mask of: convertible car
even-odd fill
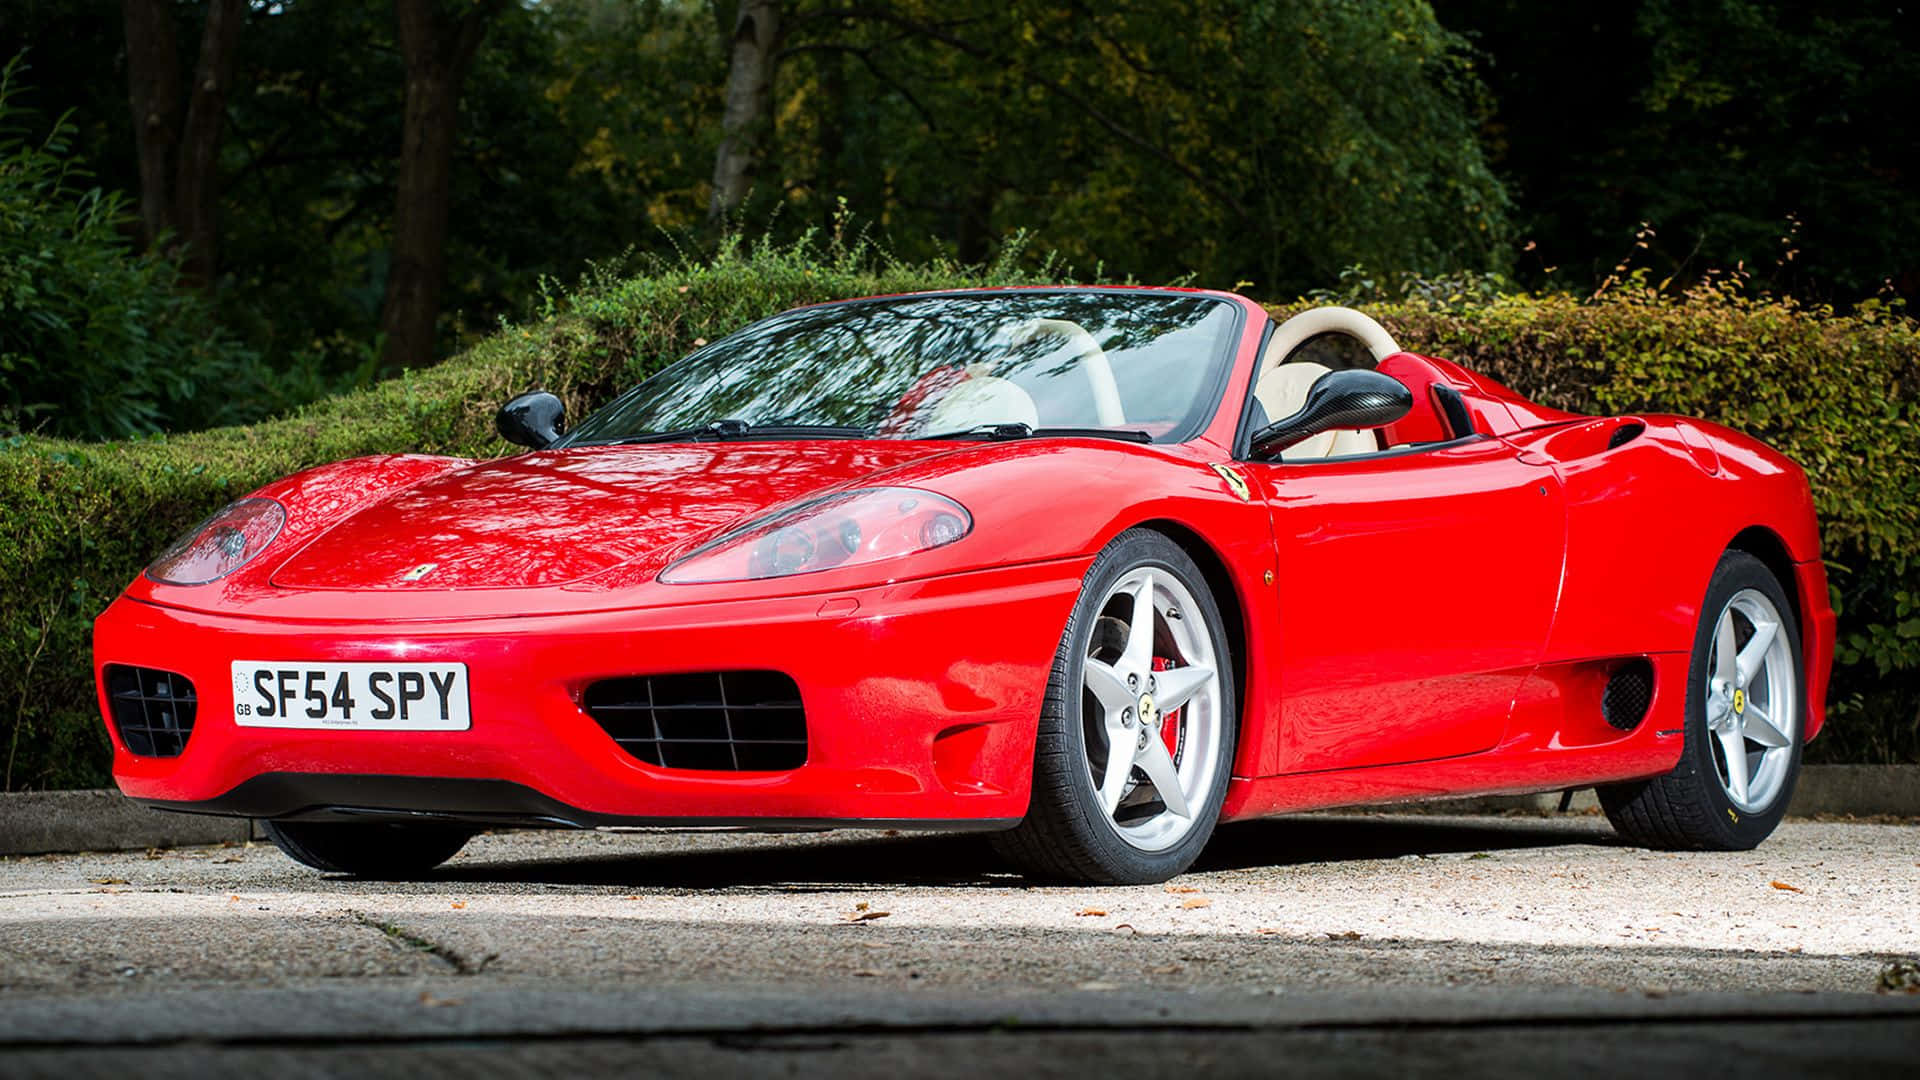
[[[490,826],[983,829],[1023,872],[1049,879],[1145,884],[1173,877],[1195,861],[1218,822],[1341,805],[1593,787],[1620,833],[1653,848],[1750,849],[1777,825],[1792,794],[1804,742],[1820,729],[1834,626],[1805,473],[1757,441],[1705,422],[1660,415],[1592,417],[1551,410],[1456,364],[1403,351],[1373,319],[1338,307],[1279,321],[1242,296],[1182,289],[1040,287],[857,299],[785,312],[709,344],[568,427],[555,395],[523,394],[499,411],[500,433],[526,451],[486,461],[406,454],[353,459],[278,480],[220,510],[165,551],[96,622],[98,692],[124,793],[156,808],[257,818],[287,855],[320,870],[371,876],[421,875]]]

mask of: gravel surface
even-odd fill
[[[1132,888],[1033,887],[998,867],[980,837],[864,834],[510,833],[482,835],[431,881],[395,885],[328,877],[297,866],[268,845],[0,860],[0,998],[120,995],[198,987],[284,987],[351,978],[382,987],[608,986],[878,990],[889,993],[1103,991],[1254,991],[1470,986],[1603,989],[1657,996],[1694,991],[1871,991],[1887,963],[1920,955],[1920,829],[1911,825],[1791,822],[1755,853],[1654,853],[1620,845],[1600,818],[1467,818],[1390,815],[1312,815],[1224,827],[1198,869],[1167,886]]]

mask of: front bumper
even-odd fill
[[[1087,561],[1062,560],[828,594],[541,617],[350,623],[236,618],[119,599],[95,622],[95,678],[109,662],[165,669],[192,679],[200,698],[193,733],[178,758],[131,754],[108,721],[117,784],[132,799],[171,809],[265,817],[453,817],[482,823],[576,825],[1008,825],[1024,816],[1029,795],[1035,727],[1052,659]],[[659,769],[629,756],[579,706],[582,690],[598,678],[753,668],[783,671],[800,686],[809,738],[805,765],[782,773]],[[229,665],[235,658],[303,662],[461,660],[469,669],[472,727],[460,732],[316,731],[235,726]]]

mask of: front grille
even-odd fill
[[[124,745],[133,754],[150,757],[171,757],[181,754],[192,732],[196,711],[196,699],[192,683],[184,676],[161,670],[123,665],[106,665],[105,672],[110,715]]]
[[[797,685],[785,674],[763,671],[741,671],[615,678],[588,685],[581,701],[585,710],[623,749],[639,760],[664,768],[733,771],[776,771],[797,768],[806,762],[807,742],[804,714]]]
[[[1653,672],[1650,663],[1644,659],[1635,659],[1624,664],[1610,676],[1603,693],[1602,706],[1603,717],[1610,726],[1623,731],[1631,731],[1640,723],[1651,704],[1653,689]]]

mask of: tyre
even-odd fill
[[[1230,776],[1237,728],[1232,667],[1220,609],[1193,560],[1166,536],[1147,530],[1130,530],[1111,543],[1090,566],[1053,664],[1038,726],[1030,810],[1019,827],[993,837],[997,852],[1031,876],[1051,880],[1114,884],[1146,884],[1168,880],[1190,867],[1212,834]]]
[[[1777,827],[1792,796],[1800,766],[1806,698],[1798,627],[1782,584],[1755,556],[1732,550],[1723,557],[1711,578],[1689,663],[1682,758],[1671,773],[1648,781],[1602,786],[1597,794],[1615,830],[1632,842],[1653,848],[1683,850],[1744,850],[1754,848]]]
[[[269,821],[262,823],[267,836],[284,854],[305,865],[321,871],[375,879],[400,880],[421,876],[455,856],[474,833],[458,826],[386,823]]]

